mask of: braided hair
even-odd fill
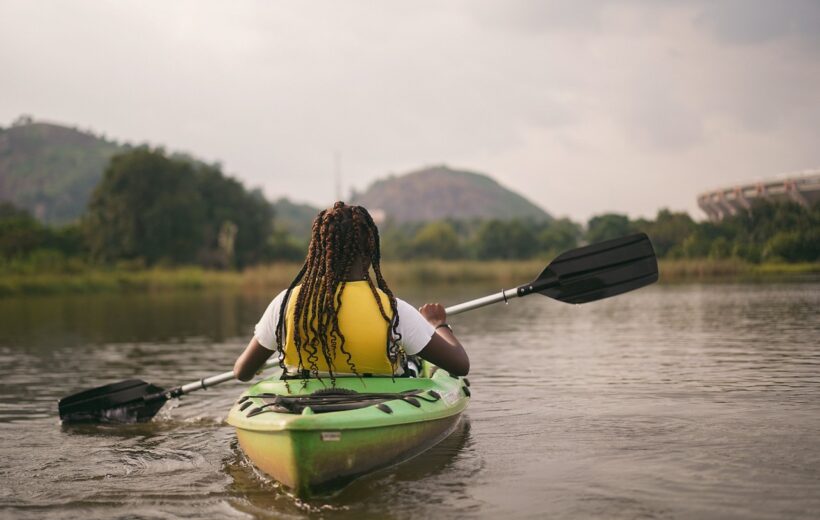
[[[347,205],[339,200],[329,209],[321,211],[313,221],[310,242],[304,264],[286,291],[280,310],[276,331],[276,347],[280,360],[280,367],[285,370],[284,344],[286,340],[283,328],[289,299],[294,288],[302,283],[294,305],[293,344],[296,349],[299,373],[305,378],[308,374],[320,379],[317,362],[322,358],[329,370],[331,381],[335,382],[334,361],[339,353],[344,356],[351,371],[358,375],[352,356],[345,348],[345,338],[339,326],[338,314],[342,304],[342,295],[355,260],[360,259],[368,261],[375,275],[375,284],[368,267],[364,276],[376,301],[387,328],[386,354],[395,373],[400,360],[399,342],[402,336],[398,333],[399,318],[396,299],[383,278],[380,263],[380,242],[378,229],[365,207]],[[387,295],[393,317],[389,316],[378,293],[377,288]]]

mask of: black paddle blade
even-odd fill
[[[644,232],[624,237],[590,245],[563,253],[552,262],[534,281],[518,288],[520,297],[535,291],[563,302],[579,304],[603,299],[637,289],[658,281],[658,271],[656,255],[648,237]]]
[[[137,379],[131,379],[83,391],[61,399],[58,404],[60,418],[63,423],[94,422],[117,423],[132,423],[150,420],[164,404],[167,399],[163,395],[164,389]]]

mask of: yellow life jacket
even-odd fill
[[[388,324],[383,317],[367,281],[346,282],[341,299],[342,304],[337,313],[340,329],[345,338],[344,347],[354,365],[356,374],[394,374],[387,353],[387,340]],[[302,342],[301,352],[297,352],[293,339],[295,303],[302,285],[293,288],[286,309],[286,322],[285,363],[290,370],[294,369],[300,365],[299,358],[304,369],[311,369],[309,355],[305,347],[306,337],[305,331],[300,331]],[[331,362],[334,373],[353,373],[346,355],[341,352],[341,339],[336,336],[336,351],[331,353]],[[321,351],[321,346],[317,344],[317,352],[315,358],[316,368],[321,372],[329,372],[329,368]],[[384,292],[376,289],[384,310],[389,319],[393,316],[388,297]],[[328,333],[328,346],[335,334]]]

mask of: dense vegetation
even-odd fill
[[[242,267],[275,259],[275,247],[271,244],[273,215],[272,208],[259,192],[249,192],[237,181],[222,174],[219,167],[168,156],[161,150],[141,147],[113,156],[92,196],[81,223],[54,229],[41,224],[27,212],[5,202],[0,208],[0,256],[9,270],[76,270],[89,263],[135,268],[157,265],[195,264],[215,268]]]
[[[384,256],[389,259],[421,259],[425,258],[495,260],[502,259],[526,259],[552,255],[576,246],[583,240],[584,234],[582,226],[567,219],[544,221],[526,219],[502,220],[495,219],[487,220],[474,219],[469,221],[448,219],[440,221],[408,223],[403,224],[389,221],[381,226],[381,231]]]
[[[272,231],[272,210],[261,194],[249,192],[236,180],[223,175],[218,166],[210,166],[166,156],[162,151],[143,147],[113,157],[100,184],[93,193],[83,225],[91,258],[98,261],[137,260],[152,265],[161,262],[176,264],[197,264],[215,267],[246,266],[265,260],[266,242]]]
[[[0,264],[8,271],[20,272],[49,271],[75,271],[83,268],[85,264],[84,259],[87,255],[87,248],[81,229],[75,225],[54,228],[43,225],[29,213],[6,202],[0,204]]]

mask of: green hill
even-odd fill
[[[285,197],[282,197],[273,202],[275,222],[277,227],[286,231],[295,237],[301,240],[305,240],[309,239],[313,220],[321,209],[304,203],[296,203]]]
[[[0,201],[8,201],[19,207],[27,209],[41,221],[52,224],[63,224],[77,219],[84,211],[91,192],[97,184],[107,163],[112,156],[127,147],[90,133],[59,125],[34,121],[23,116],[9,128],[0,128]]]
[[[492,219],[509,220],[514,219],[551,220],[550,215],[542,209],[520,195],[502,186],[488,176],[474,172],[454,170],[442,165],[424,169],[399,176],[393,176],[375,182],[366,191],[355,196],[353,202],[364,206],[376,214],[383,213],[384,218],[400,222],[429,221],[448,218],[461,219]]]

